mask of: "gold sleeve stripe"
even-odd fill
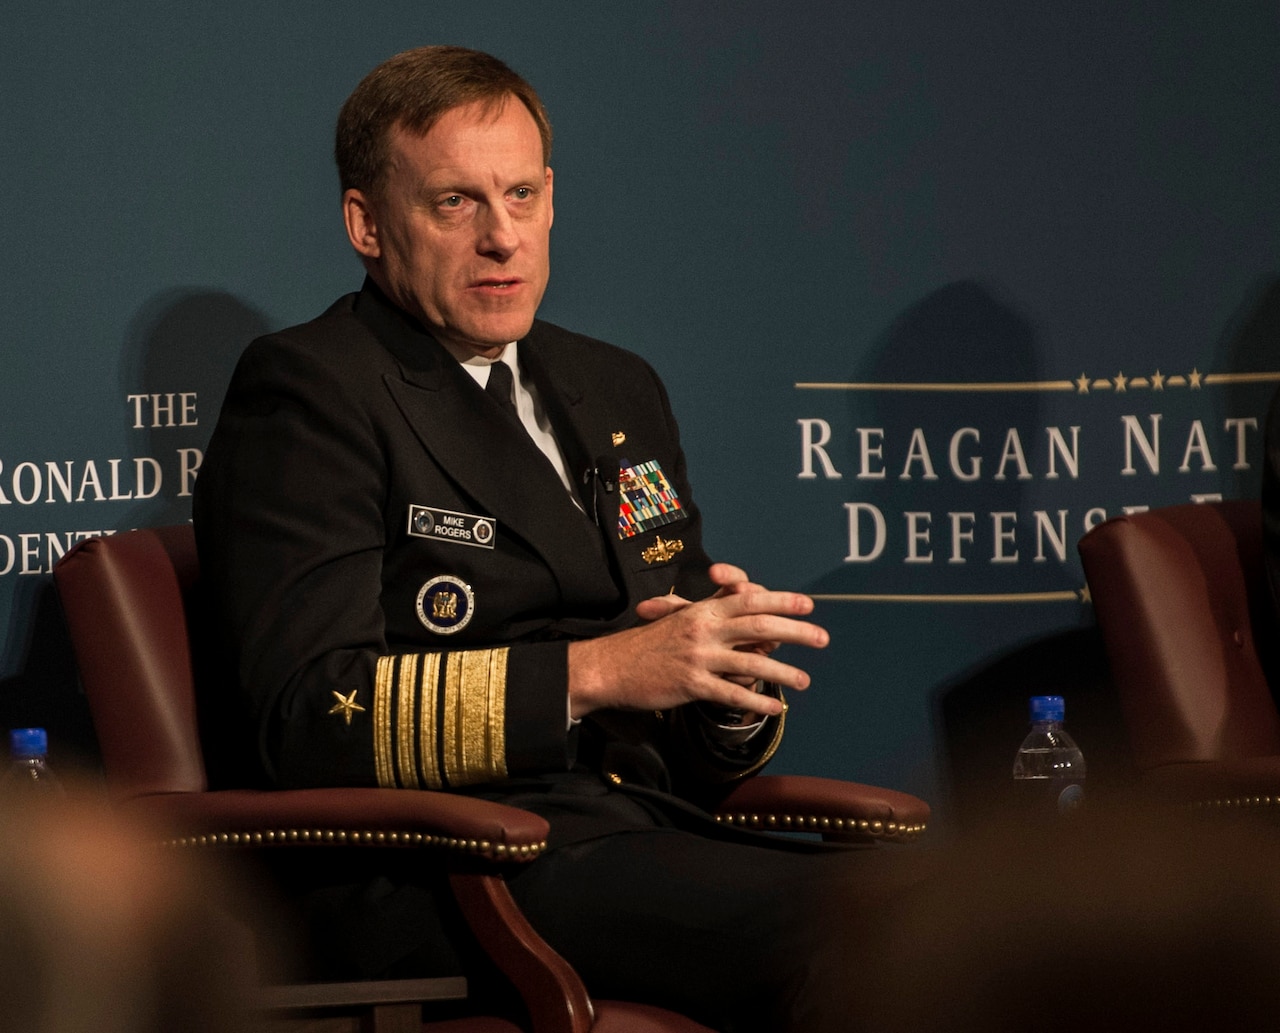
[[[397,700],[395,733],[397,770],[399,785],[404,788],[419,788],[417,765],[415,755],[415,722],[416,684],[419,656],[411,654],[402,657],[399,664],[397,684]]]
[[[443,783],[438,756],[438,728],[437,707],[439,695],[438,689],[440,666],[440,654],[423,654],[419,715],[418,721],[419,751],[423,784],[427,789],[443,789]]]
[[[494,778],[505,778],[507,774],[505,759],[505,706],[508,652],[505,648],[490,651],[487,688],[486,711],[488,717],[487,724],[486,745]]]
[[[375,774],[379,787],[440,789],[506,778],[505,711],[508,652],[507,648],[438,653],[385,656],[377,660],[373,708]]]
[[[488,654],[467,652],[460,654],[462,673],[460,687],[456,773],[461,778],[452,778],[456,781],[484,771],[487,752],[487,734]]]
[[[462,784],[459,774],[462,769],[461,736],[461,707],[462,659],[468,653],[447,654],[443,686],[443,718],[441,731],[443,748],[444,774],[449,784],[454,785]]]
[[[507,649],[470,650],[448,655],[446,664],[445,685],[445,728],[449,736],[444,749],[445,775],[449,784],[455,786],[495,780],[506,777],[504,720],[505,710]]]
[[[392,731],[392,698],[397,657],[385,656],[378,658],[376,669],[373,708],[374,754],[375,770],[378,786],[385,788],[396,788],[393,758]]]

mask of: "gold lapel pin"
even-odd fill
[[[614,431],[611,435],[612,446],[617,447],[626,442],[626,436],[624,432],[620,431]]]

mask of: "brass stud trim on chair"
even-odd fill
[[[300,844],[415,847],[440,849],[493,859],[527,861],[536,858],[546,848],[546,840],[516,844],[495,843],[490,840],[464,839],[433,835],[417,831],[286,828],[216,833],[207,833],[161,840],[161,845],[174,848],[228,847]]]
[[[1246,808],[1275,806],[1280,805],[1280,797],[1268,796],[1243,796],[1239,797],[1231,797],[1217,798],[1195,802],[1187,805],[1190,809],[1197,810]]]
[[[717,813],[716,821],[732,826],[756,829],[778,829],[827,833],[857,833],[879,839],[889,839],[904,841],[916,838],[924,832],[927,827],[925,823],[904,824],[874,820],[811,815],[741,813]]]

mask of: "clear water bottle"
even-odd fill
[[[1065,704],[1062,696],[1037,696],[1030,699],[1031,730],[1018,749],[1013,766],[1013,779],[1027,790],[1026,794],[1041,813],[1068,813],[1083,804],[1086,766],[1080,749],[1063,727]]]
[[[47,762],[48,743],[46,731],[42,728],[13,729],[10,734],[10,767],[3,780],[3,788],[6,793],[30,791],[61,794],[62,787]]]

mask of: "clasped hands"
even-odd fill
[[[773,659],[771,654],[781,643],[820,648],[827,646],[829,635],[823,628],[804,619],[813,612],[813,600],[800,593],[768,590],[750,581],[744,571],[727,563],[712,564],[708,573],[719,590],[707,599],[692,601],[673,595],[650,598],[637,605],[636,612],[644,623],[622,632],[570,644],[568,660],[570,714],[576,720],[599,708],[664,709],[699,700],[764,716],[780,714],[783,701],[752,690],[760,679],[798,690],[807,689],[810,679],[804,670]]]

